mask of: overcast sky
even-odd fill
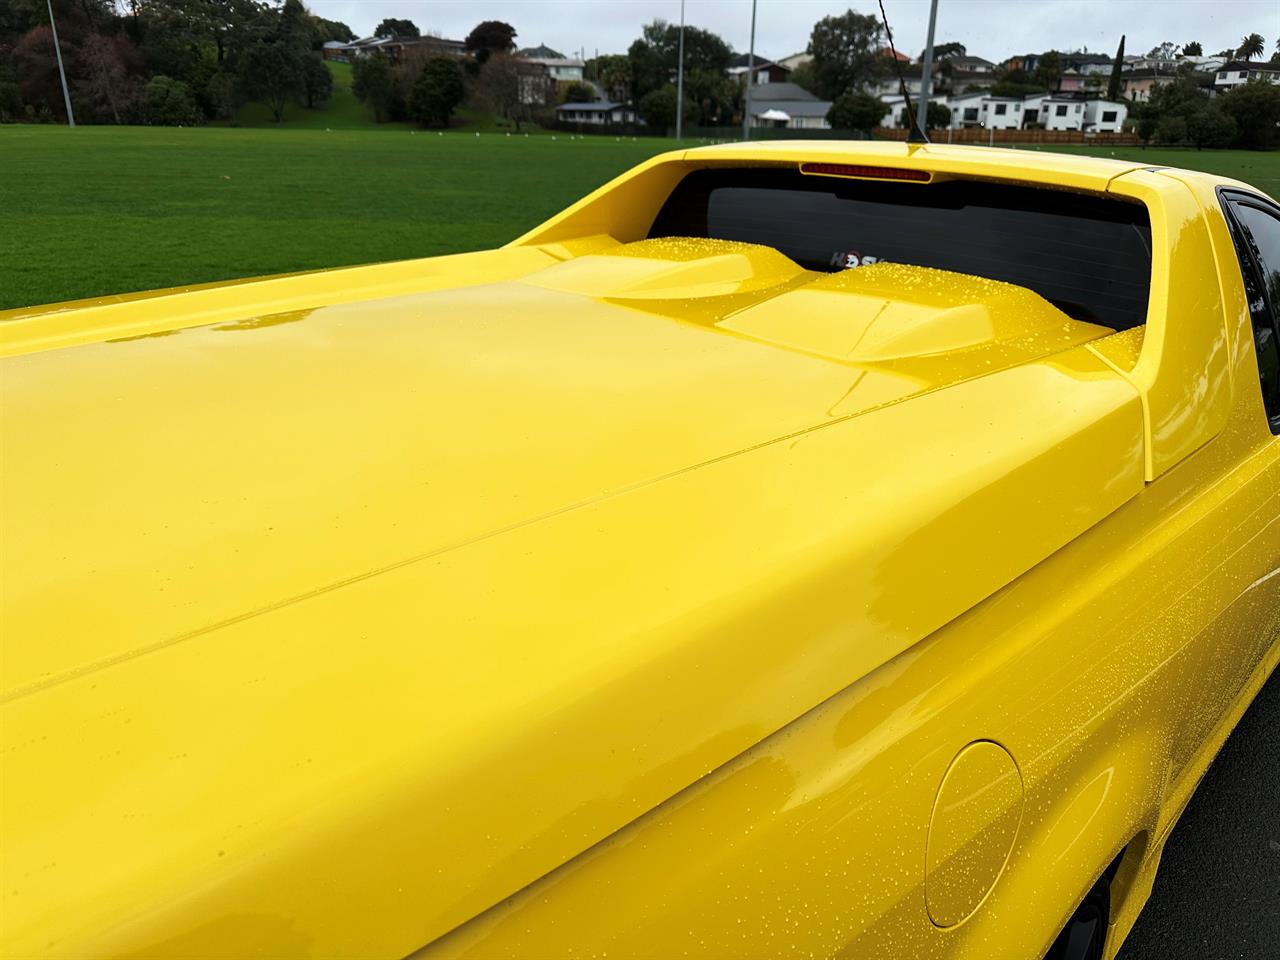
[[[1268,57],[1280,32],[1280,0],[939,0],[936,42],[959,40],[972,53],[997,61],[1014,54],[1055,49],[1113,52],[1122,33],[1127,34],[1126,53],[1143,53],[1166,39],[1179,44],[1199,39],[1206,54],[1237,45],[1245,34],[1256,31],[1266,37]],[[486,19],[504,20],[515,26],[519,46],[547,45],[568,55],[585,48],[586,54],[625,52],[644,24],[660,17],[678,23],[681,0],[305,0],[317,15],[346,22],[358,35],[369,35],[383,17],[410,18],[422,31],[462,40],[475,24]],[[876,0],[758,0],[756,52],[775,59],[805,49],[813,23],[822,17],[851,8],[863,13],[876,13]],[[686,0],[686,23],[715,31],[740,52],[748,50],[751,0]],[[897,46],[915,58],[923,47],[927,28],[928,0],[884,0]]]

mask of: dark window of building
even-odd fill
[[[1056,116],[1062,117],[1067,115],[1067,105],[1063,104],[1056,107]]]
[[[1117,111],[1111,110],[1113,111],[1104,111],[1102,114],[1102,122],[1109,123],[1114,122],[1117,117]]]
[[[1004,115],[1006,112],[1007,104],[1003,103],[995,104],[995,115]]]

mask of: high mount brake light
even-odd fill
[[[932,181],[932,173],[927,171],[877,166],[849,164],[808,162],[800,165],[801,174],[870,179],[928,182]]]

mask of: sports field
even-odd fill
[[[633,164],[675,145],[673,140],[536,135],[527,137],[488,132],[411,132],[407,129],[302,129],[62,127],[0,126],[0,154],[6,183],[0,195],[0,309],[182,284],[480,249],[504,243]],[[1280,195],[1280,153],[1102,148],[1100,155],[1138,156],[1148,163],[1208,169],[1251,182],[1273,195]]]

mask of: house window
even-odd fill
[[[1004,115],[1006,112],[1007,104],[1002,103],[995,105],[995,115]]]
[[[1059,117],[1064,117],[1067,113],[1067,105],[1058,105],[1056,108],[1055,115]]]
[[[1107,123],[1115,122],[1117,115],[1117,111],[1104,111],[1102,115],[1102,122]]]
[[[978,108],[965,108],[963,112],[963,119],[967,122],[976,122],[978,119]]]
[[[1228,73],[1224,71],[1218,73],[1218,79],[1224,80],[1228,79]]]

